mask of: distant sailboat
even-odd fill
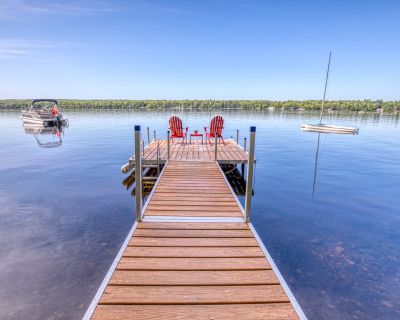
[[[303,124],[301,127],[303,131],[307,131],[327,133],[350,134],[358,134],[358,128],[350,127],[339,126],[323,124],[322,121],[325,100],[326,98],[326,93],[329,75],[331,60],[331,58],[332,52],[330,51],[327,71],[326,76],[324,92],[324,94],[321,108],[320,115],[319,123],[317,124]]]

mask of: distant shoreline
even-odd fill
[[[283,101],[261,100],[92,100],[58,99],[58,104],[61,109],[77,110],[134,109],[160,110],[165,109],[194,110],[232,110],[236,109],[241,110],[266,110],[270,109],[281,110],[314,111],[320,110],[321,104],[321,100],[291,100]],[[331,100],[325,102],[324,110],[339,111],[394,112],[400,112],[400,101],[366,100]],[[31,100],[27,99],[0,99],[0,110],[20,110],[30,106]]]

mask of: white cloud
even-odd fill
[[[83,46],[82,44],[74,42],[56,41],[58,42],[46,41],[41,41],[18,39],[0,39],[0,59],[7,59],[30,58],[36,60],[47,60],[46,56],[46,51],[48,52],[52,50],[63,49],[69,49]]]
[[[40,1],[36,0],[32,1],[22,0],[0,0],[0,19],[10,19],[12,20],[26,17],[27,16],[60,15],[97,15],[111,13],[117,11],[116,6],[111,6],[103,1],[97,0],[75,1],[77,0],[69,1],[56,1],[42,0]]]
[[[97,0],[68,0],[64,1],[58,0],[0,0],[0,20],[19,20],[31,17],[40,17],[52,15],[87,16],[95,16],[109,14],[117,12],[122,13],[129,12],[135,14],[145,14],[154,16],[187,13],[187,11],[181,7],[177,7],[168,2],[164,5],[154,1],[148,0],[115,1]]]

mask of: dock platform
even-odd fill
[[[195,160],[198,161],[215,161],[215,147],[214,143],[210,144],[205,141],[201,144],[201,140],[194,140],[190,143],[188,142],[182,143],[182,140],[170,141],[170,160],[191,161]],[[217,151],[217,160],[219,164],[228,163],[232,164],[247,163],[248,158],[247,153],[238,143],[231,139],[226,139],[224,144],[218,142]],[[168,159],[168,140],[159,140],[155,139],[146,146],[142,155],[142,164],[157,164],[157,148],[159,145],[160,153],[160,160],[163,165]],[[130,163],[134,164],[134,156],[129,159]]]
[[[169,159],[143,209],[143,220],[135,223],[85,315],[84,319],[106,320],[117,319],[125,320],[132,319],[144,320],[167,319],[215,320],[230,319],[306,319],[304,314],[252,225],[243,221],[243,209],[216,161],[212,161],[208,158],[194,161],[190,155],[190,161]],[[175,159],[180,154],[177,148]]]

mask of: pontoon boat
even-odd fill
[[[69,120],[63,119],[62,115],[57,106],[57,101],[53,99],[37,99],[33,100],[30,108],[22,111],[22,119],[24,124],[42,126],[58,126],[67,125]]]

